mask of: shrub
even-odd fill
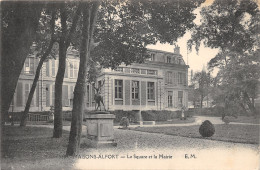
[[[120,126],[123,126],[123,128],[127,128],[129,125],[129,119],[126,117],[122,117],[122,119],[120,121]]]
[[[234,116],[226,116],[223,118],[223,122],[225,122],[225,124],[228,124],[235,119],[237,118]]]
[[[205,120],[201,125],[199,129],[199,133],[203,136],[201,137],[210,137],[214,135],[215,131],[214,125],[208,120]]]
[[[143,111],[141,112],[143,120],[146,121],[165,121],[179,117],[178,116],[178,111],[170,111],[164,110],[160,111],[156,110],[149,110],[147,111]]]
[[[136,119],[135,113],[136,114],[135,112],[131,111],[116,110],[114,111],[110,111],[110,113],[115,115],[114,123],[115,122],[120,122],[123,117],[127,117],[129,120],[129,122],[134,122],[138,121]]]

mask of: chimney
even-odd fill
[[[174,53],[176,54],[180,54],[180,47],[177,45],[174,49]]]

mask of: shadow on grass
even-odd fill
[[[6,126],[4,136],[4,140],[2,144],[2,153],[3,158],[18,159],[22,161],[30,160],[31,161],[42,159],[45,159],[61,157],[65,155],[67,145],[68,141],[69,132],[63,131],[63,138],[52,138],[53,130],[49,128],[37,127],[30,127],[10,126]]]

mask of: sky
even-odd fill
[[[184,59],[185,63],[189,65],[189,73],[190,75],[190,71],[193,70],[193,72],[200,71],[204,68],[207,68],[207,64],[210,60],[212,58],[218,53],[218,49],[213,49],[205,47],[204,47],[203,43],[201,46],[198,53],[198,55],[194,47],[192,50],[192,51],[187,54],[187,42],[190,38],[191,37],[191,33],[190,32],[186,32],[186,34],[182,37],[180,37],[176,43],[180,48],[180,52]],[[169,52],[173,52],[175,47],[174,45],[157,43],[156,45],[151,45],[147,46],[147,48],[161,50]],[[200,18],[200,7],[193,12],[198,15],[194,21],[197,25],[198,24],[200,23],[201,16]],[[201,6],[209,5],[212,3],[211,0],[206,0],[206,2]],[[216,75],[217,72],[214,72],[213,75]]]

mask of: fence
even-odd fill
[[[36,122],[41,121],[49,121],[49,115],[45,115],[35,114],[28,114],[28,119],[26,120],[31,121],[38,121]]]

